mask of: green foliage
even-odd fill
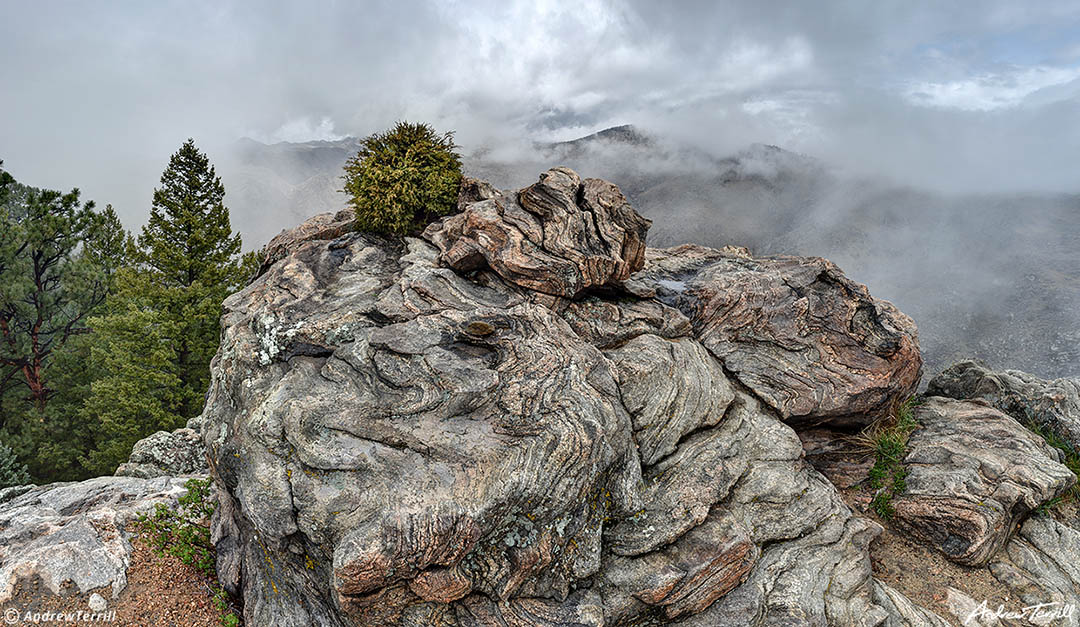
[[[149,306],[132,295],[140,293],[150,279],[130,269],[118,273],[119,294],[115,308],[106,315],[92,320],[95,336],[87,363],[99,374],[78,414],[83,422],[95,425],[96,447],[81,461],[91,474],[110,474],[127,459],[135,442],[159,430],[171,431],[184,425],[187,419],[183,412],[184,405],[194,405],[197,401],[181,379],[175,350],[181,327],[164,312]]]
[[[146,536],[148,542],[158,555],[170,555],[178,558],[184,563],[194,567],[209,579],[216,579],[214,547],[210,540],[209,522],[216,506],[210,497],[210,480],[189,479],[185,484],[187,492],[178,499],[177,507],[172,509],[161,503],[157,504],[153,513],[149,515],[144,514],[139,517],[137,526]],[[239,623],[239,618],[230,606],[227,593],[215,582],[213,593],[213,602],[221,614],[221,624],[229,627],[236,627]]]
[[[429,125],[398,122],[392,130],[365,138],[359,153],[346,163],[343,191],[350,196],[349,203],[355,210],[359,230],[378,233],[403,234],[421,228],[434,218],[452,213],[456,208],[456,201],[462,175],[460,157],[456,152],[452,132],[440,135]]]
[[[907,471],[902,462],[907,453],[907,444],[909,436],[919,425],[914,416],[914,409],[921,401],[913,396],[900,405],[888,422],[869,435],[875,457],[875,463],[869,472],[868,481],[869,486],[875,493],[870,506],[882,519],[891,519],[895,512],[891,499],[906,490]]]
[[[96,446],[81,461],[92,474],[110,474],[127,459],[135,442],[159,430],[173,430],[200,413],[209,383],[209,364],[218,347],[223,299],[243,283],[239,236],[232,233],[228,210],[223,203],[225,190],[207,157],[189,140],[172,156],[161,178],[161,187],[155,190],[149,220],[136,240],[129,238],[124,244],[133,263],[116,273],[112,292],[101,315],[91,320],[95,333],[88,361],[98,375],[80,412],[81,419],[95,423]]]
[[[15,486],[29,484],[31,481],[26,466],[18,461],[13,451],[7,446],[0,441],[0,489]]]
[[[1063,495],[1050,500],[1035,510],[1040,513],[1045,514],[1058,507],[1067,503],[1080,501],[1080,451],[1068,441],[1052,430],[1029,421],[1024,424],[1027,429],[1043,438],[1046,443],[1062,452],[1065,466],[1077,476],[1077,482]]]
[[[240,237],[232,232],[229,213],[223,202],[225,190],[207,156],[189,138],[172,157],[161,178],[161,188],[155,189],[149,220],[138,237],[133,254],[137,266],[145,272],[146,281],[130,281],[118,289],[117,302],[135,302],[141,309],[153,309],[161,315],[161,321],[173,325],[168,335],[175,355],[176,373],[182,383],[180,414],[189,419],[202,410],[202,401],[209,384],[209,363],[217,349],[220,331],[219,322],[224,298],[244,284]]]
[[[86,319],[105,299],[112,273],[118,264],[121,254],[116,245],[116,231],[123,232],[111,207],[100,213],[94,211],[94,202],[80,203],[78,189],[65,194],[20,186],[7,176],[3,202],[0,206],[0,393],[18,387],[39,411],[43,411],[56,390],[47,382],[47,372],[55,352],[73,336],[87,332]]]
[[[35,482],[80,479],[87,475],[78,461],[92,443],[92,427],[77,417],[95,372],[84,362],[89,350],[90,318],[100,312],[117,269],[126,262],[123,241],[126,233],[111,206],[96,212],[92,202],[80,203],[77,189],[67,194],[24,186],[0,169],[0,434],[28,468]]]

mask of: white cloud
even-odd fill
[[[921,82],[910,85],[904,94],[910,103],[922,106],[971,111],[990,111],[1020,106],[1031,95],[1043,89],[1063,85],[1080,78],[1080,67],[1066,68],[1042,66],[1015,69],[1000,73],[986,73],[966,79],[943,82]]]
[[[265,137],[255,137],[269,143],[284,142],[300,142],[316,140],[331,141],[342,139],[345,135],[335,132],[333,121],[328,117],[323,117],[316,123],[309,117],[305,116],[288,121]]]

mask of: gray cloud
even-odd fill
[[[1071,35],[1080,25],[1080,9],[1075,2],[1043,2],[1034,7],[1012,2],[957,3],[743,2],[617,3],[594,0],[574,3],[433,2],[301,3],[210,2],[112,3],[50,2],[8,4],[0,31],[0,121],[0,157],[17,177],[31,184],[63,188],[78,186],[100,203],[112,202],[132,227],[140,223],[167,157],[190,135],[215,158],[241,135],[269,141],[365,135],[406,117],[456,129],[465,148],[512,146],[536,139],[563,139],[626,122],[721,155],[759,140],[815,155],[859,173],[885,174],[902,182],[948,190],[1077,190],[1075,164],[1080,142],[1080,49]]]

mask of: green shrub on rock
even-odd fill
[[[29,484],[31,482],[26,465],[19,462],[11,449],[0,441],[0,489],[16,486]]]
[[[454,212],[461,178],[461,162],[450,132],[440,135],[430,125],[398,122],[392,130],[365,138],[357,155],[346,162],[343,191],[350,196],[349,203],[355,210],[358,230],[399,235],[421,228],[435,218]]]

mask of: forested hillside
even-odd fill
[[[26,482],[27,477],[39,483],[112,473],[138,439],[156,431],[175,429],[200,413],[209,380],[209,363],[218,346],[221,301],[251,274],[242,257],[240,236],[234,233],[224,201],[225,190],[207,156],[189,139],[170,159],[150,202],[148,222],[136,236],[125,229],[110,205],[100,210],[75,189],[65,192],[37,188],[16,180],[0,166],[0,444],[0,488]]]

